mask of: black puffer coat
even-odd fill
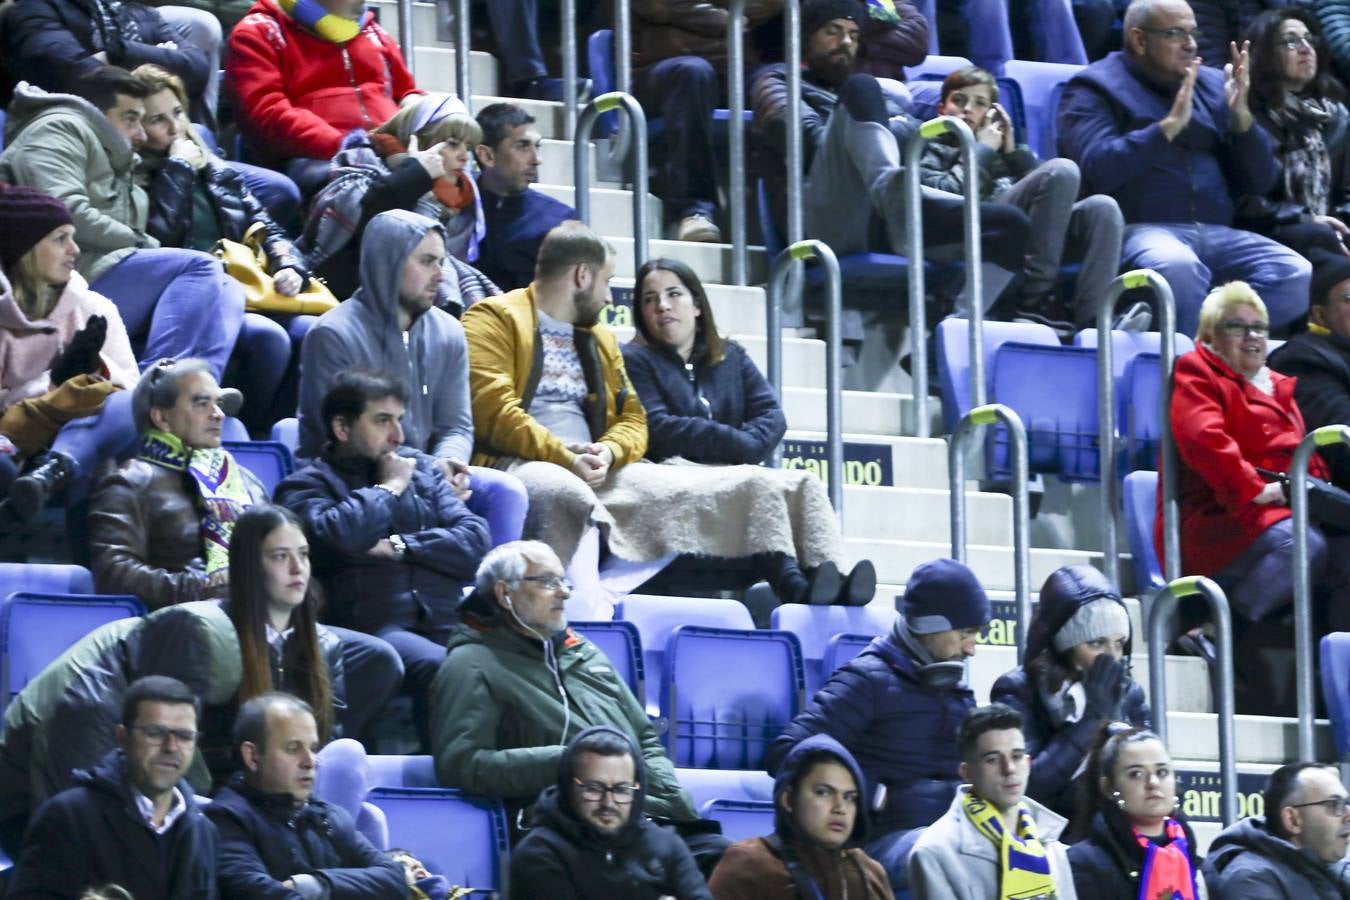
[[[1094,816],[1087,838],[1069,848],[1068,854],[1077,896],[1102,900],[1135,900],[1139,895],[1139,880],[1147,852],[1134,840],[1129,822],[1114,806],[1104,806]],[[1178,818],[1184,832],[1190,865],[1198,880],[1200,861],[1197,854],[1195,836],[1188,823]]]

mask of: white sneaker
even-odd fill
[[[720,230],[716,224],[707,217],[701,214],[695,214],[684,218],[679,222],[676,231],[676,240],[692,242],[720,243],[722,239]]]

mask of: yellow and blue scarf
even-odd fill
[[[1016,833],[1012,834],[1005,828],[998,808],[967,790],[963,803],[964,812],[976,829],[990,840],[998,851],[1000,861],[999,900],[1032,900],[1055,897],[1054,883],[1050,871],[1049,858],[1039,838],[1034,821],[1028,808],[1023,804],[1019,805]]]
[[[294,20],[312,32],[328,41],[338,44],[347,43],[356,37],[373,16],[370,10],[364,10],[356,21],[330,13],[316,0],[275,0],[280,9]]]

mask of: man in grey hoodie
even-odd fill
[[[473,448],[473,423],[469,399],[468,354],[463,329],[452,315],[434,306],[445,251],[444,230],[436,221],[406,210],[389,210],[371,219],[361,242],[360,287],[350,299],[321,316],[302,344],[299,416],[299,456],[307,460],[320,454],[326,427],[320,414],[321,402],[339,372],[355,368],[383,371],[402,379],[409,395],[402,423],[405,445],[434,457],[438,468],[470,510],[487,519],[494,546],[520,538],[527,502],[524,486],[513,476],[490,469],[466,466]]]

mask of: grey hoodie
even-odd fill
[[[429,230],[444,234],[442,227],[427,217],[404,210],[390,210],[372,218],[361,241],[360,287],[350,299],[321,316],[302,343],[299,419],[300,436],[299,457],[315,458],[327,439],[320,413],[322,400],[339,371],[356,368],[385,371],[402,379],[410,396],[402,423],[406,445],[439,458],[453,457],[467,462],[472,454],[473,426],[469,397],[467,344],[460,322],[444,311],[433,307],[414,320],[408,332],[400,332],[398,321],[399,285],[402,266]]]
[[[37,188],[64,202],[76,223],[75,239],[81,250],[76,269],[91,283],[136,248],[157,247],[159,242],[145,233],[148,205],[146,193],[134,183],[133,172],[138,158],[127,138],[91,103],[75,95],[52,93],[21,82],[7,111],[5,151],[0,156],[0,181]]]

